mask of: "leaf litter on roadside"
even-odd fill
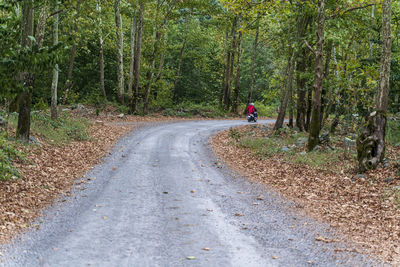
[[[213,149],[221,160],[230,167],[252,180],[258,182],[265,183],[295,202],[294,206],[317,219],[321,218],[342,233],[344,237],[348,236],[355,246],[360,247],[359,251],[371,252],[394,265],[400,265],[400,190],[396,191],[400,186],[400,179],[387,180],[387,177],[396,177],[396,167],[380,168],[365,174],[365,179],[354,180],[355,173],[354,164],[349,157],[340,158],[341,164],[333,163],[335,171],[331,171],[329,168],[322,170],[305,164],[297,163],[287,160],[286,156],[276,152],[273,157],[262,157],[251,149],[240,145],[236,140],[232,139],[228,130],[219,133],[213,137],[211,144]],[[235,129],[244,137],[248,131],[254,132],[253,136],[261,138],[268,138],[268,134],[255,127],[244,126]],[[394,162],[400,161],[400,147],[388,147],[387,156]],[[335,239],[329,238],[317,237],[315,242],[331,242]],[[263,200],[263,196],[257,196],[257,200]],[[332,167],[331,162],[326,163]]]

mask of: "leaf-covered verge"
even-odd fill
[[[352,243],[357,251],[374,254],[390,264],[396,266],[400,264],[400,191],[399,164],[400,146],[388,146],[387,151],[387,164],[373,171],[357,176],[354,147],[352,151],[344,151],[342,146],[343,136],[331,138],[331,145],[335,150],[323,147],[317,152],[305,153],[305,145],[294,145],[303,136],[289,130],[282,132],[279,136],[273,135],[270,127],[253,125],[223,131],[212,138],[212,146],[217,155],[231,167],[253,181],[264,183],[288,198],[298,203],[298,210],[329,223],[333,227],[343,234],[346,239]]]
[[[36,143],[26,145],[1,137],[0,142],[2,149],[0,153],[10,155],[5,162],[2,157],[2,163],[9,162],[10,171],[8,179],[0,179],[0,244],[7,242],[22,230],[38,226],[31,223],[39,216],[42,209],[50,205],[61,195],[71,195],[70,190],[77,178],[81,177],[104,157],[113,146],[116,141],[128,132],[146,122],[165,121],[177,120],[174,118],[161,115],[145,117],[137,116],[128,116],[118,117],[114,107],[107,107],[97,116],[94,108],[80,106],[74,110],[65,112],[58,121],[52,121],[41,113],[34,115],[32,132]],[[23,156],[24,160],[20,160],[12,155]],[[9,133],[15,130],[11,127]],[[14,125],[11,117],[10,124]],[[10,148],[3,151],[3,147]],[[94,182],[87,179],[85,182]]]

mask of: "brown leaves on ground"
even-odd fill
[[[255,181],[265,183],[299,204],[298,207],[303,207],[306,212],[317,218],[321,218],[342,232],[357,246],[367,252],[374,253],[393,265],[400,264],[400,203],[399,199],[400,191],[394,192],[393,187],[400,185],[400,180],[396,179],[389,183],[384,180],[388,177],[396,177],[394,167],[380,168],[366,174],[366,179],[353,180],[355,172],[343,166],[349,166],[341,162],[342,170],[333,172],[328,170],[322,171],[304,164],[298,164],[286,161],[282,155],[278,154],[271,158],[261,159],[251,149],[238,146],[235,140],[231,138],[228,130],[216,135],[212,141],[212,146],[217,155],[231,167],[237,170],[245,176]],[[388,155],[391,160],[398,160],[400,149],[388,148]],[[236,129],[242,133],[256,130],[247,126]],[[326,242],[331,241],[317,236],[318,241]]]

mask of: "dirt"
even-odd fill
[[[365,174],[365,178],[355,179],[356,169],[345,167],[350,160],[344,156],[334,171],[323,170],[303,164],[296,164],[287,160],[280,154],[267,158],[262,159],[250,149],[238,145],[237,141],[230,136],[229,131],[223,131],[215,136],[212,140],[212,146],[217,155],[229,166],[253,181],[263,183],[284,196],[298,203],[297,210],[328,223],[335,228],[348,240],[354,243],[355,248],[367,254],[372,254],[397,267],[400,263],[400,216],[399,203],[400,189],[392,189],[400,185],[400,179],[395,175],[399,167],[391,163],[388,168],[381,167]],[[252,131],[255,137],[266,137],[266,133],[257,128],[247,126],[237,128],[238,132],[243,134]],[[387,156],[391,162],[396,162],[399,158],[400,153],[399,148],[389,147],[387,151]],[[396,177],[391,181],[384,181],[389,177]]]

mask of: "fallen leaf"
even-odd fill
[[[193,256],[189,256],[187,257],[186,258],[186,259],[190,260],[194,260],[197,259]]]

